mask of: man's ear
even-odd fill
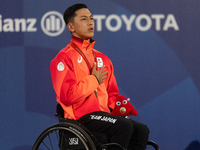
[[[75,30],[73,24],[74,23],[69,23],[68,22],[67,27],[72,34]]]

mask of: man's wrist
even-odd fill
[[[96,78],[99,84],[100,84],[99,80],[96,75],[93,74]]]

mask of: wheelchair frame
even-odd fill
[[[116,143],[108,143],[105,134],[102,134],[93,132],[93,133],[83,125],[80,123],[74,120],[64,118],[64,112],[59,103],[57,106],[57,112],[55,116],[60,118],[59,119],[59,123],[50,126],[43,131],[39,136],[35,142],[33,146],[32,150],[38,150],[42,147],[49,150],[54,149],[54,147],[58,147],[55,149],[66,150],[106,150],[110,148],[108,147],[117,147],[122,149],[120,150],[125,150],[120,144]],[[159,146],[154,142],[152,141],[148,141],[147,145],[151,145],[155,150],[160,150]],[[97,140],[97,137],[101,137],[99,138]]]

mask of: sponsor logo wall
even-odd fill
[[[102,21],[105,21],[105,26],[107,30],[112,32],[116,32],[120,30],[122,26],[122,23],[124,23],[126,27],[126,31],[131,31],[132,29],[132,25],[135,19],[135,24],[136,28],[140,31],[147,31],[151,29],[152,27],[152,22],[156,23],[155,24],[155,30],[158,31],[162,30],[164,31],[168,31],[170,27],[171,28],[172,28],[176,31],[180,31],[176,20],[173,14],[168,14],[162,28],[161,24],[161,20],[165,19],[165,15],[163,14],[151,14],[153,15],[149,16],[146,14],[141,14],[138,16],[134,15],[136,14],[131,14],[128,19],[128,17],[124,14],[120,16],[115,14],[107,15],[109,16],[103,15],[97,15],[93,14],[94,18],[96,22],[96,31],[101,32],[102,30]],[[2,15],[0,15],[0,32],[37,32],[37,28],[35,26],[37,22],[37,18],[17,18],[11,19],[13,18],[6,18],[2,20]],[[42,16],[41,23],[40,21],[42,31],[47,35],[52,37],[61,35],[62,34],[66,26],[61,13],[56,11],[49,11]],[[117,22],[116,23],[113,27],[112,22],[113,21]],[[146,21],[145,25],[142,25],[142,21]]]
[[[200,121],[199,117],[200,111],[200,97],[199,93],[200,89],[200,54],[199,50],[200,28],[199,10],[200,5],[197,1],[189,2],[185,0],[178,2],[171,0],[161,2],[157,0],[153,1],[136,1],[138,0],[126,1],[112,0],[91,2],[87,0],[85,2],[93,13],[95,22],[95,35],[93,39],[96,41],[95,49],[105,53],[111,60],[114,66],[115,72],[120,93],[131,98],[131,102],[138,111],[139,115],[130,117],[146,124],[150,129],[150,140],[155,140],[162,150],[166,150],[173,149],[180,150],[192,148],[194,142],[200,143]],[[54,116],[56,109],[56,103],[55,94],[52,86],[50,72],[50,62],[56,55],[59,51],[69,43],[71,36],[70,32],[68,31],[62,18],[63,13],[67,7],[81,1],[49,1],[45,0],[41,1],[4,1],[0,0],[0,61],[1,65],[0,70],[0,99],[1,103],[0,108],[1,127],[0,132],[2,136],[0,141],[1,149],[10,150],[22,150],[31,149],[34,142],[41,132],[49,126],[59,121]],[[63,70],[62,64],[59,64],[58,69]],[[76,144],[76,139],[72,139],[71,143]],[[82,61],[81,56],[77,61]]]

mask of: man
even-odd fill
[[[72,33],[71,41],[65,48],[61,50],[51,63],[51,72],[52,80],[58,103],[60,103],[64,110],[65,118],[74,119],[84,124],[90,130],[107,134],[110,138],[112,142],[118,143],[127,149],[133,150],[144,150],[148,139],[149,130],[148,130],[147,126],[132,120],[110,114],[110,109],[114,108],[116,97],[119,93],[115,77],[112,63],[107,56],[93,49],[95,41],[91,39],[94,35],[94,22],[92,14],[85,4],[75,4],[66,10],[63,16],[68,29]]]

